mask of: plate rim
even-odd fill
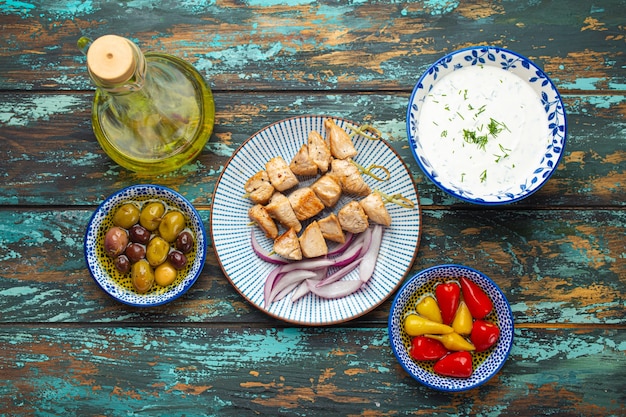
[[[211,198],[209,225],[209,233],[216,259],[225,278],[246,301],[256,309],[275,319],[292,324],[311,327],[336,325],[350,321],[363,316],[374,310],[391,297],[402,285],[411,271],[418,253],[423,232],[422,226],[423,218],[417,185],[411,176],[410,181],[416,196],[416,205],[418,220],[417,238],[408,268],[392,289],[378,301],[362,311],[356,314],[340,319],[321,322],[305,321],[287,318],[270,311],[266,308],[253,302],[233,281],[231,277],[227,274],[215,244],[213,225],[214,213],[215,195],[229,166],[238,153],[257,136],[276,125],[299,119],[315,118],[330,119],[351,124],[355,126],[361,126],[351,119],[323,114],[305,114],[292,116],[275,121],[258,130],[243,141],[239,147],[235,150],[226,163],[216,182]],[[409,175],[410,171],[407,165],[395,149],[383,137],[377,138],[392,152]]]
[[[412,91],[409,99],[406,114],[406,124],[407,140],[413,156],[421,170],[432,183],[447,194],[462,201],[483,206],[496,206],[514,203],[524,199],[532,195],[541,189],[548,181],[557,170],[560,163],[564,155],[567,143],[568,119],[564,104],[560,93],[551,79],[534,61],[523,55],[509,49],[491,45],[476,45],[458,49],[448,53],[438,59],[427,68],[419,78]],[[457,193],[441,184],[437,179],[432,176],[424,166],[415,148],[415,137],[412,133],[411,124],[411,112],[415,97],[419,89],[420,84],[434,71],[434,69],[453,57],[474,50],[484,50],[495,53],[505,53],[517,57],[532,66],[533,70],[544,79],[552,88],[558,100],[563,118],[562,124],[563,126],[561,151],[548,174],[540,179],[537,186],[531,190],[526,189],[523,193],[519,193],[514,198],[510,198],[494,201],[481,199],[480,197],[474,198],[465,196]],[[500,67],[496,66],[505,72],[506,70]],[[526,84],[529,81],[523,80]],[[552,144],[554,140],[552,135]]]

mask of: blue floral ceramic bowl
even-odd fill
[[[557,89],[545,73],[530,60],[512,51],[489,46],[479,46],[459,50],[445,56],[433,64],[418,81],[411,96],[407,112],[407,134],[410,147],[417,162],[427,177],[448,194],[471,203],[493,205],[515,202],[529,196],[541,188],[554,172],[563,154],[566,141],[566,117],[563,103]]]
[[[92,216],[88,224],[84,240],[84,254],[88,268],[95,282],[108,294],[115,299],[125,304],[140,307],[148,307],[161,305],[169,302],[181,296],[195,283],[203,268],[206,259],[207,243],[206,232],[199,214],[190,202],[178,193],[163,186],[145,184],[131,186],[121,190],[108,197],[97,209]],[[112,219],[114,211],[124,203],[131,202],[139,206],[151,201],[159,201],[165,204],[168,210],[176,210],[182,213],[186,221],[186,227],[192,234],[194,238],[194,246],[192,251],[187,254],[187,263],[184,269],[179,270],[175,280],[170,284],[165,286],[153,285],[151,289],[145,293],[140,293],[134,290],[129,273],[122,274],[116,269],[113,260],[104,253],[104,237],[106,233],[113,224]]]
[[[406,282],[396,295],[390,311],[388,323],[388,329],[391,346],[394,354],[405,371],[415,379],[425,385],[436,390],[453,392],[468,390],[479,386],[491,379],[501,368],[508,357],[513,341],[514,325],[512,312],[505,296],[495,283],[481,272],[465,266],[449,264],[437,266],[426,269],[416,274]],[[474,368],[472,375],[467,378],[461,378],[442,376],[433,371],[434,361],[416,361],[410,356],[411,338],[404,330],[403,322],[406,315],[415,312],[416,303],[424,296],[433,292],[435,286],[439,283],[459,280],[464,275],[476,284],[490,297],[494,306],[493,311],[484,319],[497,325],[500,330],[500,335],[496,345],[483,352],[473,354]]]

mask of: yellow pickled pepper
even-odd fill
[[[475,346],[458,333],[452,332],[453,333],[441,334],[425,334],[425,336],[433,339],[438,340],[444,345],[444,347],[452,351],[471,351],[475,350]]]
[[[438,303],[432,296],[426,296],[417,304],[416,309],[417,313],[426,318],[432,321],[439,323],[443,323],[443,321]]]
[[[463,300],[461,301],[457,309],[455,316],[451,325],[455,332],[461,335],[465,336],[470,334],[472,330],[473,324],[473,318],[469,309]]]
[[[430,334],[440,335],[454,332],[452,327],[436,322],[415,314],[409,314],[404,320],[404,329],[409,336],[416,336]]]

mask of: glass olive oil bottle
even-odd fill
[[[93,41],[84,37],[78,40],[78,47],[86,54],[89,76],[97,88],[92,107],[92,124],[95,135],[103,150],[118,164],[130,170],[142,173],[156,174],[174,170],[195,159],[204,147],[213,130],[215,112],[212,92],[199,72],[185,61],[167,54],[149,52],[143,53],[131,40],[115,35],[105,35]]]

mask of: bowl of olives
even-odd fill
[[[142,184],[124,188],[105,199],[89,220],[84,240],[84,250],[87,266],[95,282],[113,298],[127,305],[146,307],[161,305],[176,299],[183,294],[194,284],[201,272],[206,259],[207,237],[201,218],[193,205],[180,194],[166,187],[148,184]]]

